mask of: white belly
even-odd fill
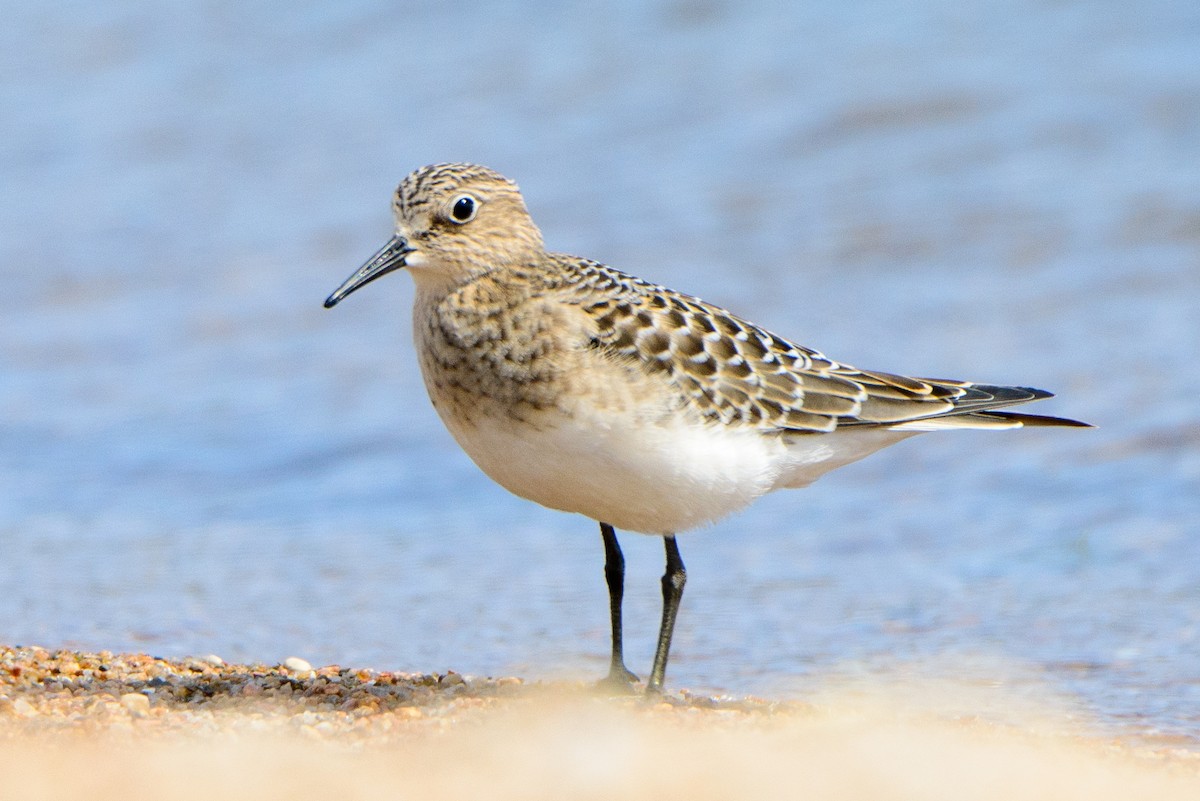
[[[581,514],[624,530],[655,534],[668,534],[683,531],[712,521],[746,505],[769,490],[774,482],[777,457],[768,441],[751,432],[706,429],[702,433],[680,426],[666,427],[652,425],[638,430],[580,425],[562,417],[560,425],[542,430],[514,429],[510,421],[483,419],[478,426],[450,427],[458,442],[485,473],[511,492],[549,507]]]
[[[804,486],[829,471],[912,434],[863,429],[786,438],[750,428],[686,423],[628,425],[555,416],[556,424],[537,429],[516,424],[512,420],[485,417],[466,425],[446,419],[447,426],[465,451],[487,475],[513,493],[551,508],[578,513],[624,530],[653,534],[673,534],[706,524],[741,509],[774,488]]]

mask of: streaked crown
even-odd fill
[[[414,251],[406,261],[419,282],[421,272],[427,271],[458,282],[502,266],[535,263],[545,254],[542,234],[531,219],[517,185],[495,171],[479,165],[460,163],[444,163],[419,168],[401,182],[392,199],[397,233],[405,238]]]

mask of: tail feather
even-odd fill
[[[967,413],[951,413],[946,415],[913,420],[889,426],[890,430],[915,432],[954,429],[1012,429],[1024,427],[1094,427],[1090,424],[1067,418],[1009,412],[984,411]]]
[[[1011,412],[980,412],[980,416],[994,417],[1019,422],[1022,426],[1029,427],[1094,427],[1092,424],[1072,419],[1043,415],[1036,415]]]

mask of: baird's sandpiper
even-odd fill
[[[806,486],[823,474],[918,433],[944,429],[1008,429],[1026,426],[1084,426],[1078,421],[995,410],[1051,396],[1045,390],[903,376],[856,369],[791,342],[714,305],[580,257],[548,252],[515,184],[487,167],[466,164],[439,164],[418,169],[403,180],[394,194],[395,236],[324,301],[327,308],[376,278],[404,266],[416,282],[413,326],[422,375],[433,405],[457,442],[486,474],[513,493],[551,508],[583,514],[601,524],[613,640],[608,683],[626,687],[637,678],[624,665],[621,620],[624,561],[613,527],[664,537],[666,553],[661,626],[647,692],[660,692],[686,573],[674,535],[740,510],[771,490]]]

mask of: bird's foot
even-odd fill
[[[597,682],[596,687],[600,691],[613,695],[629,695],[634,694],[636,690],[635,685],[640,682],[639,677],[628,669],[622,664],[614,664],[606,677]]]

